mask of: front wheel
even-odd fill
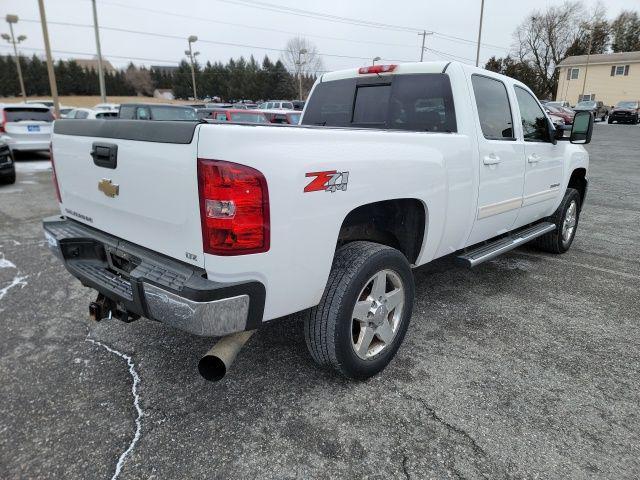
[[[534,241],[534,244],[543,250],[552,253],[561,254],[568,251],[574,239],[577,230],[580,212],[580,204],[581,200],[579,192],[576,189],[568,188],[560,205],[556,211],[548,220],[556,225],[556,229],[540,237]]]
[[[318,365],[331,368],[348,378],[363,380],[380,372],[392,360],[401,344],[409,324],[414,300],[414,280],[408,261],[398,250],[379,244],[363,241],[357,241],[348,244],[337,250],[327,285],[320,303],[309,311],[305,320],[305,339],[312,357]]]

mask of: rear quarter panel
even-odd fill
[[[463,134],[426,133],[286,126],[208,125],[199,126],[198,157],[239,163],[258,169],[265,175],[269,190],[271,229],[270,250],[266,253],[228,257],[205,255],[205,265],[209,278],[220,281],[259,280],[264,283],[267,291],[264,321],[305,309],[318,303],[324,290],[331,266],[341,225],[348,213],[359,206],[388,199],[416,198],[424,205],[427,216],[425,238],[417,265],[431,260],[439,250],[452,251],[462,246],[471,217],[474,203],[472,163],[476,159],[471,153],[471,140]],[[304,188],[313,178],[305,177],[308,172],[330,171],[349,172],[347,190],[304,192]],[[461,214],[447,222],[446,211],[453,198]]]

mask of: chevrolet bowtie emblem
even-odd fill
[[[102,179],[98,184],[98,190],[102,191],[106,196],[113,198],[119,194],[119,185],[115,184],[114,185],[110,179]]]

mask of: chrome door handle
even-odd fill
[[[541,156],[537,154],[532,154],[528,156],[527,159],[529,163],[536,163],[540,161],[541,160]]]
[[[492,153],[483,157],[483,161],[484,165],[495,165],[500,163],[501,162],[500,157],[495,154]]]

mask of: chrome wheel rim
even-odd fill
[[[574,199],[570,204],[566,211],[565,216],[563,223],[562,230],[562,239],[564,244],[566,244],[570,241],[574,234],[577,222],[577,204]]]
[[[368,280],[358,296],[352,314],[352,334],[351,338],[354,351],[359,358],[366,360],[380,353],[390,345],[395,337],[399,328],[403,312],[405,291],[404,286],[398,274],[390,270],[382,270],[374,275]]]

